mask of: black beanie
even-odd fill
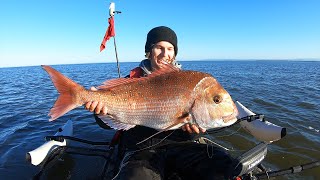
[[[164,26],[160,26],[152,29],[151,29],[147,35],[147,38],[145,46],[145,52],[151,52],[152,46],[157,43],[161,41],[166,41],[170,43],[174,46],[175,54],[176,56],[178,51],[177,41],[177,37],[174,31],[168,27]]]

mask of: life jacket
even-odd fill
[[[139,67],[137,67],[133,69],[130,71],[129,77],[132,78],[139,78],[143,76],[144,75],[144,71]]]

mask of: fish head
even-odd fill
[[[220,84],[215,78],[210,78],[206,80],[208,82],[203,82],[204,86],[203,86],[198,89],[199,95],[197,99],[195,100],[193,110],[193,115],[197,124],[204,129],[210,129],[223,127],[228,126],[236,122],[237,120],[238,111],[230,95]]]

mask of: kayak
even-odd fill
[[[73,137],[73,125],[70,119],[66,124],[62,126],[54,136],[49,136],[45,139],[49,140],[39,147],[26,153],[26,158],[31,164],[40,168],[39,172],[35,176],[34,178],[49,178],[55,173],[55,178],[62,179],[66,178],[70,179],[70,175],[74,179],[112,179],[116,174],[118,170],[117,166],[119,161],[117,153],[119,147],[113,141],[109,142],[98,142],[90,141]],[[263,115],[256,114],[237,101],[236,103],[239,113],[238,117],[240,125],[255,138],[260,141],[257,145],[236,157],[233,157],[234,161],[231,171],[232,177],[239,179],[251,179],[254,173],[262,177],[266,174],[267,170],[262,164],[267,154],[267,148],[268,144],[281,139],[286,135],[286,129],[280,126],[274,124],[263,119]],[[225,150],[225,148],[218,145],[209,136],[203,135],[194,141],[198,143],[205,143]],[[88,146],[71,146],[69,141],[75,141],[78,143],[85,144]],[[318,161],[314,165],[319,166]]]
[[[47,156],[48,157],[56,148],[60,147],[67,146],[67,143],[69,143],[69,140],[65,139],[64,138],[62,142],[53,140],[48,141],[39,147],[31,151],[26,154],[26,160],[32,164],[36,166],[43,162]],[[72,120],[68,120],[62,127],[58,129],[58,132],[53,135],[57,137],[60,136],[72,136],[73,134],[73,127]]]
[[[247,119],[239,122],[241,126],[258,140],[269,143],[280,140],[282,138],[286,135],[286,128],[276,125],[263,119],[263,116],[261,116],[256,119],[252,120],[251,119]],[[238,101],[235,102],[235,103],[239,113],[237,118],[240,119],[246,117],[251,117],[257,115],[243,105]]]

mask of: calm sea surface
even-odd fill
[[[209,73],[216,77],[234,99],[239,101],[252,110],[257,113],[265,114],[268,121],[287,128],[287,136],[280,140],[269,145],[267,157],[265,162],[268,167],[275,169],[280,169],[315,161],[320,159],[320,62],[290,61],[206,61],[200,62],[182,62],[184,69],[190,69]],[[53,135],[60,126],[70,119],[74,120],[74,136],[90,140],[103,141],[109,140],[115,131],[101,129],[95,122],[91,113],[79,108],[68,113],[54,122],[48,122],[48,113],[58,95],[47,74],[40,66],[32,67],[0,68],[0,150],[1,154],[0,165],[0,179],[31,179],[40,169],[31,165],[25,160],[25,154],[44,143],[44,136]],[[107,79],[116,78],[117,74],[116,64],[112,63],[106,64],[57,65],[53,67],[87,88],[98,85]],[[240,151],[248,149],[258,142],[254,137],[238,127],[216,136],[217,140],[222,142],[231,149]],[[320,167],[294,175],[286,176],[282,179],[320,179]],[[121,71],[123,76],[139,64],[135,63],[121,63]],[[87,171],[95,171],[89,167]]]

